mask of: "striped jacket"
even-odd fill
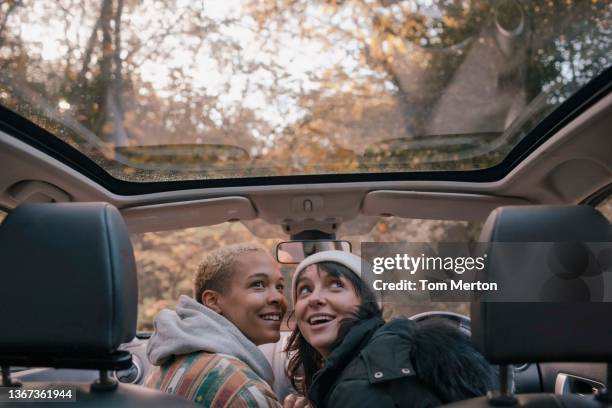
[[[161,366],[153,366],[145,381],[145,385],[171,394],[175,394],[194,401],[206,407],[223,408],[267,408],[272,407],[277,408],[282,407],[269,385],[262,379],[246,364],[232,356],[221,354],[202,352],[197,352],[173,358]]]

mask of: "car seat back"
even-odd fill
[[[20,386],[10,379],[10,366],[93,369],[99,371],[99,379],[90,385],[73,383],[53,384],[54,388],[73,389],[76,395],[77,406],[193,406],[190,401],[145,388],[120,384],[109,375],[109,370],[128,369],[131,365],[131,355],[126,351],[119,350],[120,343],[131,341],[135,337],[138,299],[136,267],[127,228],[119,211],[107,203],[63,203],[59,204],[25,204],[12,211],[0,226],[0,258],[3,264],[2,271],[0,323],[0,363],[3,375],[3,386]],[[45,389],[52,385],[43,383],[22,384],[21,389]],[[66,406],[75,406],[75,402],[67,402]]]

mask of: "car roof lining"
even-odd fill
[[[242,199],[228,202],[226,217],[210,209],[217,204],[209,199],[234,196],[248,199],[257,217],[274,224],[299,226],[304,223],[341,223],[362,214],[393,214],[399,196],[405,198],[405,209],[398,216],[412,218],[428,217],[438,219],[485,219],[491,205],[511,205],[520,202],[539,204],[579,203],[612,182],[612,164],[610,158],[612,142],[608,132],[612,127],[612,94],[608,93],[536,149],[500,180],[488,182],[444,181],[429,180],[375,181],[205,188],[136,195],[120,195],[111,192],[60,161],[5,133],[0,130],[0,160],[3,164],[3,170],[0,174],[0,206],[10,210],[21,202],[14,195],[15,186],[25,181],[35,182],[45,187],[41,193],[43,201],[51,188],[62,192],[72,201],[107,201],[125,212],[129,224],[129,213],[135,214],[136,208],[145,206],[147,214],[163,213],[155,223],[141,223],[130,227],[137,231],[182,228],[190,226],[207,225],[237,219],[230,214],[232,208],[244,217],[253,217]],[[392,205],[367,194],[377,190],[400,190]],[[304,200],[318,196],[323,199],[323,206],[310,212],[298,211]],[[185,207],[198,208],[198,216],[188,222],[181,212]],[[56,194],[47,201],[60,201],[61,194]],[[41,195],[36,196],[36,188],[31,188],[30,194],[41,200]],[[421,206],[432,206],[425,215]],[[449,205],[444,205],[445,198],[449,199]]]

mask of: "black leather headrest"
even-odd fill
[[[555,290],[555,297],[537,302],[473,302],[472,307],[472,334],[475,345],[491,362],[501,364],[541,361],[610,361],[612,357],[612,331],[609,327],[612,306],[612,302],[603,302],[603,297],[586,301],[584,296],[577,296],[585,287],[585,277],[597,287],[604,287],[603,270],[606,266],[600,265],[598,259],[592,256],[583,260],[593,264],[570,272],[570,278],[561,271],[553,271],[552,286],[563,290]],[[567,247],[581,250],[580,243],[612,241],[612,231],[609,222],[593,207],[583,206],[531,206],[498,208],[490,214],[481,234],[480,242],[532,242],[573,243]],[[520,266],[521,284],[525,287],[540,284],[543,271],[530,262],[519,260],[515,263]],[[496,260],[496,250],[493,244],[489,249],[488,269],[484,272],[490,277],[500,273],[509,273],[509,269],[495,270],[496,266],[508,260]],[[563,250],[541,254],[548,257],[552,253],[564,258]],[[549,262],[552,267],[563,263]],[[573,268],[578,265],[569,263]]]
[[[517,206],[501,207],[491,212],[482,230],[479,241],[485,242],[605,242],[610,240],[610,225],[604,216],[595,209],[586,205],[577,205],[575,206]]]
[[[59,353],[65,357],[110,353],[122,343],[134,339],[137,314],[137,281],[133,251],[124,221],[116,208],[106,203],[68,203],[64,204],[24,204],[11,212],[0,227],[0,255],[2,274],[0,285],[0,355]]]

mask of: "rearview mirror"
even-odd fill
[[[331,250],[339,250],[351,253],[352,249],[351,243],[347,241],[315,240],[305,240],[301,241],[287,241],[279,243],[276,248],[276,258],[279,263],[284,264],[296,264],[300,262],[308,256],[319,252]]]

